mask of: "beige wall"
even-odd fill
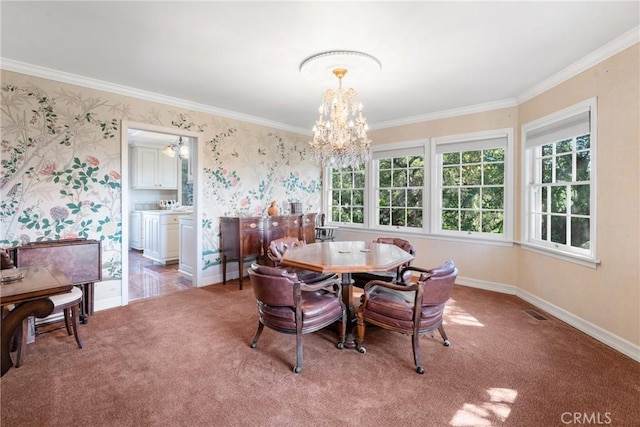
[[[593,332],[601,329],[629,343],[631,348],[640,345],[640,178],[640,130],[639,45],[637,44],[550,90],[515,107],[373,131],[370,136],[376,144],[380,144],[509,127],[514,127],[516,144],[515,181],[515,240],[520,241],[521,193],[521,163],[520,134],[522,125],[594,96],[598,99],[597,170],[597,256],[602,263],[595,269],[524,250],[518,243],[509,247],[411,237],[417,249],[417,265],[434,266],[448,258],[454,259],[459,267],[461,276],[475,281],[517,286],[520,294],[529,295],[577,318]],[[344,231],[339,236],[349,238],[369,238],[372,234]]]
[[[509,285],[516,285],[518,281],[517,253],[510,247],[483,244],[463,243],[447,240],[439,240],[426,238],[422,239],[409,237],[416,248],[418,256],[415,264],[427,267],[436,265],[441,262],[451,259],[455,260],[462,276],[476,280]],[[418,123],[395,128],[380,129],[369,133],[374,145],[404,141],[468,133],[494,129],[511,128],[517,128],[517,107],[503,109]],[[341,238],[347,236],[341,232]]]
[[[640,192],[640,114],[639,59],[640,45],[637,44],[552,89],[519,106],[519,124],[521,125],[591,97],[597,97],[598,105],[597,158],[597,256],[602,262],[595,270],[525,251],[520,251],[518,267],[521,279],[519,284],[521,288],[637,345],[640,344]]]

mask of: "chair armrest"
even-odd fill
[[[279,264],[280,259],[276,257],[268,250],[267,252],[267,256],[269,260],[271,260],[275,264]]]
[[[334,274],[334,276],[324,280],[310,284],[304,282],[300,282],[301,291],[316,291],[331,286],[338,286],[338,292],[341,292],[341,288],[342,289],[340,280],[338,276]]]
[[[422,279],[423,281],[427,279],[428,277],[432,275],[433,271],[434,270],[422,268],[414,266],[407,266],[409,267],[404,267],[399,273],[397,280],[398,283],[407,283],[405,282],[404,281],[404,276],[406,272],[412,272],[412,271],[416,272],[421,273]]]
[[[419,287],[418,283],[410,284],[409,285],[403,284],[397,284],[392,282],[388,282],[377,280],[372,280],[365,285],[364,289],[364,293],[367,295],[371,287],[375,286],[379,286],[394,290],[406,292],[412,291],[416,291]]]

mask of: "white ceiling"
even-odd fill
[[[298,72],[301,61],[314,54],[331,49],[363,51],[376,57],[382,64],[381,72],[367,79],[347,74],[343,85],[357,89],[371,128],[414,121],[447,111],[512,104],[532,90],[619,37],[637,32],[640,19],[640,1],[500,2],[168,2],[1,2],[1,67],[17,71],[34,65],[200,104],[220,113],[308,133],[313,124],[325,85],[309,82]]]

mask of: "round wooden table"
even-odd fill
[[[341,274],[343,303],[347,306],[348,326],[345,347],[355,349],[356,345],[352,329],[355,318],[355,311],[353,300],[351,273],[358,272],[385,271],[395,268],[414,259],[412,255],[394,245],[356,241],[327,242],[329,241],[308,244],[298,247],[287,249],[281,261],[281,265],[304,269],[324,273],[336,273]]]

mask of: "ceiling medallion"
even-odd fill
[[[321,52],[311,56],[302,61],[299,68],[302,75],[310,81],[326,84],[330,84],[334,82],[333,70],[337,68],[344,68],[350,71],[351,75],[361,78],[373,75],[381,71],[381,65],[380,61],[371,55],[359,51],[339,50]]]

